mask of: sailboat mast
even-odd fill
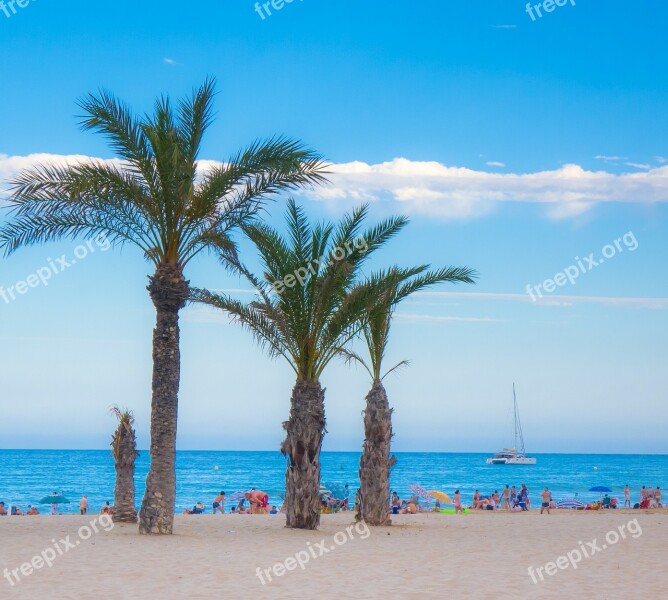
[[[513,383],[514,408],[515,414],[515,439],[516,447],[518,447],[517,445],[518,433],[519,437],[520,444],[519,446],[521,454],[525,454],[525,449],[522,429],[517,404],[515,388],[515,384]]]
[[[518,443],[518,414],[516,396],[515,388],[515,384],[513,382],[513,387],[514,409],[514,446],[516,449],[519,448]]]

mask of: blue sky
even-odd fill
[[[668,416],[665,336],[668,304],[665,261],[668,251],[668,126],[665,30],[668,7],[646,0],[636,2],[576,0],[532,22],[522,1],[333,2],[297,0],[262,20],[251,1],[103,3],[33,1],[7,18],[0,7],[0,181],[35,162],[74,155],[114,158],[101,138],[78,130],[76,99],[99,88],[108,88],[143,113],[160,93],[182,96],[210,74],[218,78],[217,117],[202,151],[202,159],[223,160],[251,140],[279,133],[301,138],[328,157],[334,165],[331,186],[298,196],[313,219],[335,219],[364,199],[371,202],[371,220],[400,212],[411,216],[411,225],[374,263],[469,265],[481,273],[477,286],[442,287],[408,302],[398,311],[388,365],[407,357],[413,366],[385,382],[395,411],[395,450],[493,451],[509,443],[513,380],[517,385],[528,449],[535,452],[668,452],[664,426]],[[76,264],[7,304],[0,297],[1,447],[105,447],[114,421],[105,412],[113,402],[135,409],[142,446],[148,446],[152,306],[145,289],[149,266],[133,248],[105,251],[94,245]],[[293,381],[288,365],[265,358],[246,333],[202,309],[188,309],[183,316],[179,446],[200,449],[277,449]],[[335,364],[326,372],[328,431],[326,450],[353,450],[361,447],[361,410],[369,383],[362,371]],[[9,288],[63,254],[71,259],[82,240],[26,249],[0,262],[0,287]],[[593,253],[596,261],[609,243],[615,254],[534,304],[525,292]],[[206,257],[189,266],[188,278],[197,285],[228,289],[245,287]],[[268,220],[281,224],[282,203],[272,205]]]

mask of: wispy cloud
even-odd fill
[[[661,156],[657,156],[655,157],[654,157],[656,162],[660,164],[665,164],[667,161],[668,163],[668,158]]]
[[[601,160],[609,162],[613,162],[622,160],[626,160],[628,157],[613,156],[601,155],[596,155],[593,159]]]
[[[174,65],[178,64],[176,62],[176,61],[170,58],[164,58],[163,60],[165,64]]]
[[[462,299],[488,301],[513,301],[548,306],[571,306],[579,304],[597,304],[620,307],[628,307],[652,309],[668,309],[668,298],[618,297],[592,296],[549,295],[542,298],[536,297],[535,303],[528,294],[471,292],[448,292],[426,291],[414,293],[415,297],[427,297],[451,300],[457,298]]]
[[[500,167],[505,167],[506,165],[505,163],[496,161],[489,161],[485,163],[487,166]]]
[[[451,316],[427,315],[398,312],[394,314],[394,319],[401,322],[410,322],[415,323],[419,322],[428,323],[451,322],[500,322],[503,320],[484,317],[471,317]]]
[[[627,162],[626,165],[637,169],[645,170],[649,170],[653,167],[652,166],[648,164],[644,164],[631,162]]]
[[[491,28],[502,29],[516,29],[517,27],[517,25],[509,24],[505,25],[490,25]]]

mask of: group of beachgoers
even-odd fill
[[[269,506],[269,496],[264,492],[254,488],[250,491],[245,493],[236,505],[232,506],[230,512],[232,514],[277,514],[281,511],[275,506]],[[220,513],[225,515],[225,492],[221,491],[214,499],[212,503],[212,514]],[[184,509],[183,514],[191,515],[204,514],[206,510],[203,503],[197,502],[192,509]]]
[[[9,514],[12,516],[26,516],[41,515],[40,511],[35,506],[29,505],[25,511],[24,511],[17,505],[12,504],[9,512],[7,509],[7,505],[2,501],[0,501],[0,516],[5,516]],[[85,494],[79,502],[79,511],[81,515],[86,515],[89,510],[89,506],[87,497]],[[104,514],[113,515],[113,509],[108,500],[102,507],[99,514]],[[50,514],[55,515],[59,514],[59,503],[54,503],[50,505]],[[60,497],[55,491],[50,495],[54,497]]]
[[[530,511],[531,505],[528,488],[523,482],[518,490],[515,485],[505,485],[500,494],[497,489],[492,493],[484,496],[476,489],[473,495],[472,502],[468,507],[464,506],[460,490],[455,490],[452,500],[455,514],[473,510],[504,510],[510,512]],[[285,505],[279,508],[275,505],[269,506],[269,497],[267,493],[253,488],[239,499],[238,503],[231,507],[230,514],[274,514],[285,513]],[[632,505],[629,484],[624,487],[624,508],[644,509],[663,508],[661,487],[642,486],[639,495],[639,501]],[[425,510],[415,494],[407,500],[401,500],[395,491],[391,491],[390,507],[392,514],[415,514]],[[348,486],[346,485],[344,498],[335,498],[327,494],[320,494],[321,513],[327,513],[350,510],[348,502]],[[582,510],[619,509],[619,499],[606,494],[599,499],[601,500],[581,506]],[[0,516],[8,515],[17,516],[42,514],[35,506],[28,505],[26,512],[14,504],[9,510],[6,504],[0,500]],[[557,507],[550,490],[546,486],[541,493],[541,514]],[[225,514],[225,492],[221,491],[212,501],[212,513]],[[206,513],[204,503],[198,502],[190,509],[184,509],[183,514],[194,515]],[[79,511],[81,515],[87,515],[89,508],[87,496],[85,494],[79,502]],[[107,500],[100,510],[100,514],[113,515],[113,508]],[[50,513],[54,515],[58,514],[58,503],[50,504]],[[437,499],[434,511],[439,511],[441,507]],[[53,491],[52,496],[59,495]]]
[[[500,494],[498,490],[484,497],[476,488],[471,503],[467,508],[463,503],[460,490],[455,490],[452,500],[455,514],[463,513],[469,510],[480,510],[516,512],[530,511],[531,507],[530,490],[523,482],[518,490],[515,485],[510,486],[506,484]],[[632,506],[628,483],[624,489],[624,508],[644,509],[664,507],[661,501],[661,489],[657,486],[656,491],[651,487],[642,486],[639,502]],[[394,490],[390,502],[392,514],[414,514],[425,511],[417,496],[413,495],[409,500],[401,500]],[[584,504],[579,508],[583,510],[615,509],[619,507],[619,499],[606,493],[598,501]],[[548,487],[544,487],[540,495],[541,499],[540,514],[545,513],[549,514],[551,509],[556,509],[557,505]],[[441,507],[437,500],[435,506],[431,511],[439,511]]]

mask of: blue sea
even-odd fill
[[[418,484],[429,490],[441,490],[451,495],[458,488],[467,504],[476,488],[486,495],[504,486],[526,484],[536,507],[543,487],[548,485],[555,499],[575,496],[584,501],[597,499],[600,494],[587,491],[593,486],[607,486],[613,490],[613,495],[623,497],[623,487],[627,483],[631,486],[633,502],[637,501],[641,485],[668,487],[668,455],[580,455],[552,454],[536,455],[539,463],[534,466],[486,465],[487,454],[457,453],[397,453],[397,465],[392,469],[391,486],[402,499],[410,497],[409,484]],[[62,513],[77,513],[79,499],[86,493],[92,511],[98,512],[104,501],[113,502],[115,472],[110,452],[106,450],[0,450],[0,500],[25,508],[54,491],[64,494],[73,503],[61,506]],[[214,497],[223,489],[227,495],[254,487],[270,494],[270,503],[280,505],[284,487],[285,461],[279,452],[181,451],[177,455],[177,512],[200,501],[209,507]],[[322,457],[322,481],[327,485],[349,485],[351,500],[359,483],[358,476],[359,452],[323,452]],[[142,451],[137,461],[136,482],[137,507],[141,502],[149,461],[148,451]]]

